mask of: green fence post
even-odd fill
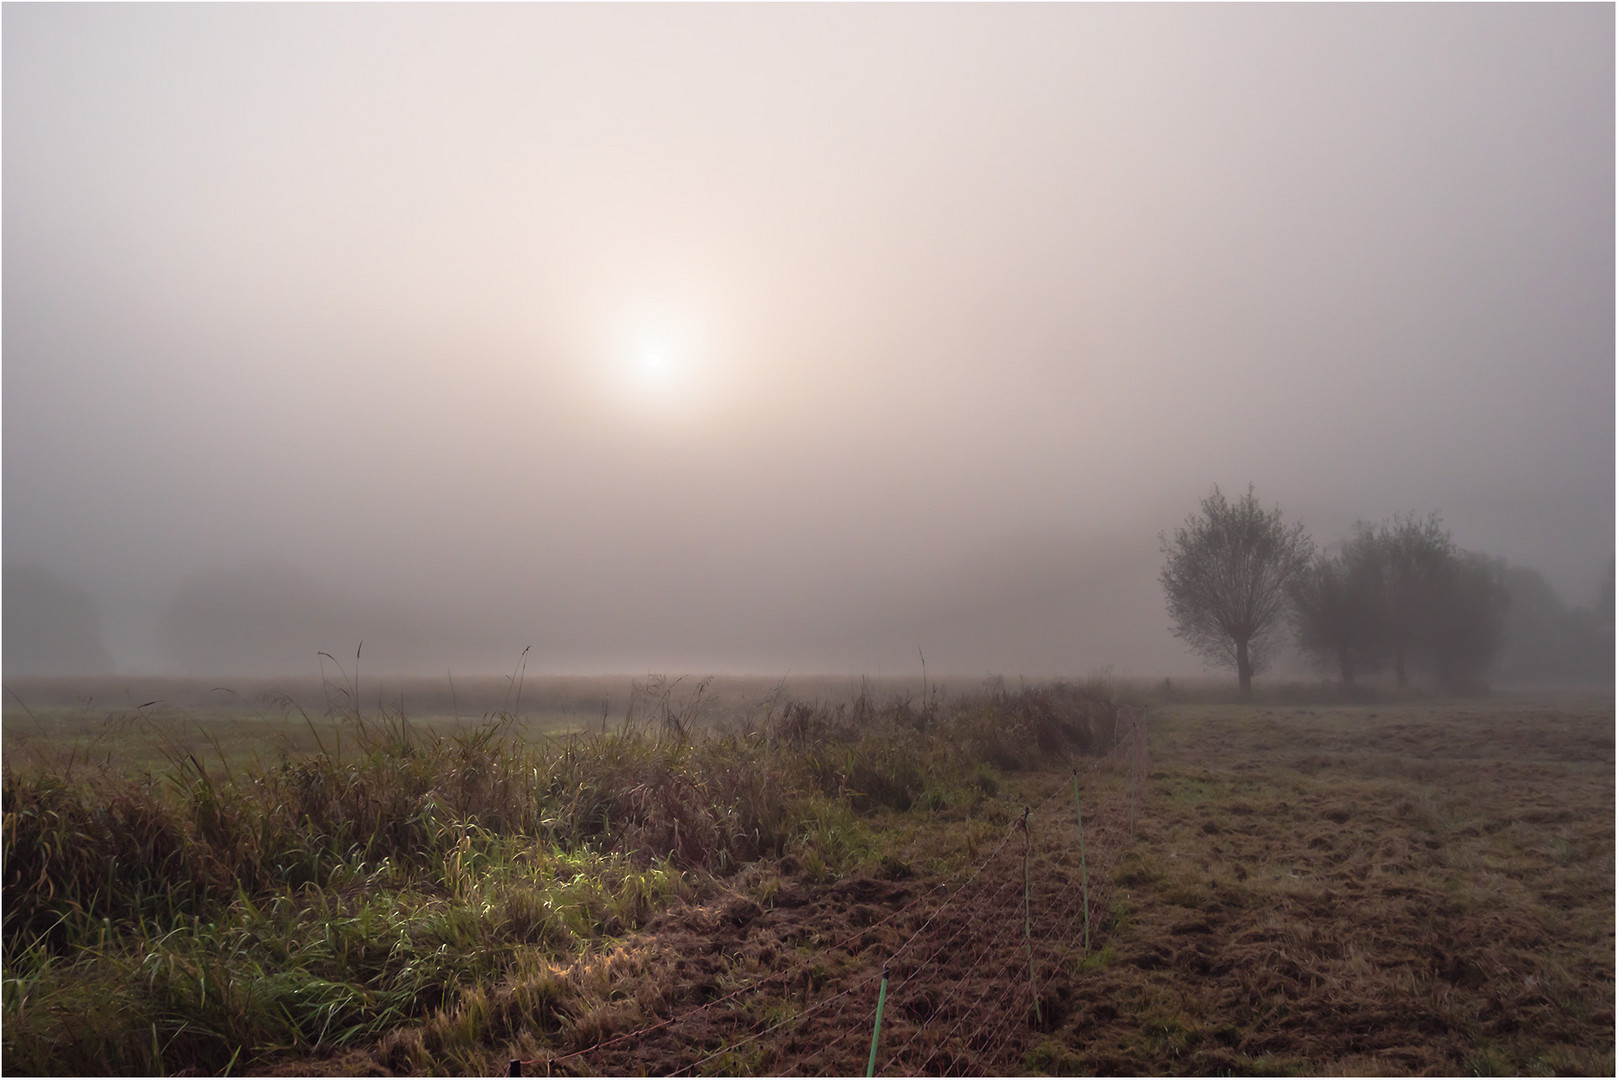
[[[871,1047],[866,1076],[869,1078],[874,1076],[882,1016],[885,1002],[885,996],[889,973],[888,965],[885,963],[883,968],[877,1008],[873,1030]]]

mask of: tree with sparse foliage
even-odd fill
[[[1277,633],[1285,627],[1289,609],[1288,587],[1308,568],[1315,548],[1300,524],[1285,524],[1279,509],[1263,510],[1250,484],[1247,494],[1232,505],[1216,487],[1172,537],[1158,536],[1165,561],[1160,577],[1176,635],[1214,664],[1235,666],[1242,694],[1250,694],[1252,677],[1263,669]]]
[[[1388,616],[1382,565],[1373,530],[1361,524],[1353,537],[1330,556],[1320,555],[1294,580],[1290,592],[1293,620],[1299,646],[1323,667],[1335,667],[1344,688],[1352,688],[1358,675],[1370,673],[1386,661]]]

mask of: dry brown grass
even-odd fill
[[[1173,706],[1155,714],[1148,812],[1114,868],[1096,953],[1040,952],[1043,1024],[1031,1021],[1020,949],[1020,889],[983,892],[977,920],[957,910],[932,929],[951,945],[927,976],[888,998],[883,1073],[1226,1074],[1611,1074],[1613,1067],[1613,716],[1611,704],[1497,700],[1489,703],[1312,707]],[[702,1065],[702,1071],[790,1073],[861,1070],[868,1033],[876,973],[916,923],[914,899],[934,882],[926,873],[897,882],[847,882],[835,889],[785,885],[774,906],[726,920],[723,907],[670,913],[654,927],[659,961],[598,987],[599,1018],[567,1035],[531,1024],[490,1050],[484,1068],[498,1070],[502,1056],[552,1057],[676,1013],[767,971],[786,969],[860,924],[899,912],[901,920],[826,956],[818,984],[791,995],[761,986],[744,1011],[753,1027],[696,1021],[561,1063],[558,1072],[665,1072],[691,1060],[691,1045],[718,1045],[838,992],[851,991],[859,1006],[836,1010],[833,1023],[811,1015]],[[904,827],[886,835],[905,866],[917,866],[971,826],[1062,789],[1065,776],[1013,777],[981,816]],[[1073,906],[1061,908],[1060,891],[1036,892],[1035,939],[1072,939]],[[1073,863],[1057,849],[1042,854],[1035,875],[1072,883]]]
[[[1500,700],[1456,705],[1259,708],[1183,706],[1160,711],[1155,722],[1151,809],[1118,881],[1128,917],[1112,938],[1115,961],[1097,972],[1085,991],[1088,1003],[1044,1048],[1048,1068],[1089,1072],[1379,1074],[1609,1074],[1613,1072],[1614,836],[1613,712],[1611,704]]]
[[[260,1059],[256,1069],[305,1074],[499,1074],[510,1057],[551,1062],[554,1073],[661,1074],[694,1064],[701,1073],[857,1073],[863,1071],[880,968],[895,957],[878,1072],[922,1074],[1611,1074],[1614,1066],[1614,731],[1611,699],[1500,698],[1462,703],[1167,705],[1154,710],[1146,807],[1133,841],[1124,836],[1126,772],[1107,765],[1083,776],[1097,927],[1092,953],[1077,948],[1078,866],[1068,768],[1035,770],[1043,712],[960,714],[956,738],[974,743],[977,758],[1006,754],[1006,767],[937,791],[892,761],[891,795],[871,799],[859,818],[831,816],[817,825],[817,850],[852,844],[841,875],[800,851],[735,866],[724,880],[648,911],[576,955],[522,945],[496,978],[463,983],[434,1007],[368,1044]],[[1032,920],[1041,1010],[1034,1016],[1026,962],[1017,817],[1034,805]],[[858,730],[854,714],[825,710],[806,717],[837,735]],[[898,746],[929,733],[925,709],[904,712]],[[831,777],[852,763],[803,744]],[[756,733],[777,745],[794,743],[790,726]]]

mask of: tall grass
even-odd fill
[[[401,712],[349,716],[308,754],[242,768],[175,744],[165,769],[133,778],[112,772],[3,771],[3,1068],[40,1074],[243,1070],[275,1053],[356,1044],[439,1009],[535,958],[571,955],[632,931],[672,899],[695,896],[761,859],[810,879],[835,875],[873,853],[865,816],[937,805],[944,791],[982,789],[986,768],[1014,771],[1050,755],[1098,749],[1111,735],[1117,706],[1100,688],[1047,687],[948,703],[858,699],[833,705],[770,700],[751,714],[715,728],[701,724],[699,691],[676,709],[668,683],[653,682],[615,728],[560,739],[528,738],[508,716],[450,736],[413,726]]]

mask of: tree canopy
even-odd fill
[[[1400,686],[1407,683],[1412,668],[1426,669],[1446,689],[1460,691],[1476,688],[1500,649],[1508,598],[1504,582],[1505,564],[1457,547],[1435,513],[1424,519],[1404,514],[1377,525],[1358,524],[1352,537],[1329,555],[1320,556],[1293,582],[1290,593],[1298,645],[1323,667],[1336,668],[1343,686],[1391,661]]]
[[[1235,667],[1242,693],[1250,693],[1252,677],[1264,669],[1289,622],[1301,650],[1352,688],[1357,678],[1390,664],[1401,687],[1417,667],[1449,692],[1476,690],[1501,651],[1509,602],[1508,568],[1503,561],[1457,547],[1437,516],[1398,515],[1375,526],[1359,522],[1350,538],[1319,554],[1300,523],[1287,524],[1279,508],[1263,509],[1250,484],[1246,495],[1231,503],[1216,486],[1172,537],[1158,534],[1164,563],[1160,576],[1175,634],[1213,664]],[[1611,615],[1592,611],[1565,622],[1591,625],[1579,638],[1600,639],[1600,620]]]
[[[1171,538],[1160,533],[1160,548],[1166,559],[1160,576],[1175,634],[1212,663],[1235,667],[1242,693],[1250,693],[1252,676],[1265,668],[1274,641],[1287,624],[1290,586],[1308,567],[1315,548],[1301,524],[1286,524],[1278,507],[1266,512],[1249,484],[1248,492],[1233,504],[1216,487]]]
[[[1321,553],[1293,582],[1291,589],[1294,625],[1299,646],[1324,666],[1335,667],[1345,688],[1353,686],[1358,675],[1367,674],[1385,664],[1389,652],[1387,634],[1389,624],[1385,568],[1374,532],[1361,525],[1353,537],[1329,555]]]

